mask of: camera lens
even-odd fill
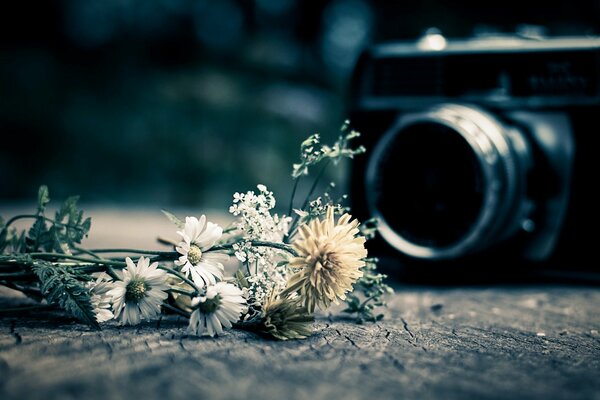
[[[422,122],[408,126],[391,144],[381,163],[381,180],[385,182],[396,182],[395,186],[386,184],[382,187],[378,207],[386,217],[386,221],[395,231],[416,244],[439,247],[451,245],[465,235],[476,220],[483,201],[483,172],[472,149],[467,141],[448,126],[432,122]]]
[[[518,131],[509,129],[499,119],[476,107],[451,104],[436,107],[423,113],[411,114],[401,117],[392,129],[383,135],[370,158],[366,176],[367,197],[371,213],[380,219],[380,231],[385,240],[403,253],[417,258],[440,259],[457,257],[476,251],[505,236],[516,225],[517,211],[524,198],[524,172],[517,154],[525,150],[516,146],[512,137],[521,137]],[[518,145],[526,142],[517,139]]]

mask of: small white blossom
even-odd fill
[[[192,299],[191,305],[194,309],[189,320],[188,333],[199,336],[204,335],[213,336],[222,334],[224,328],[227,329],[231,328],[233,323],[237,322],[240,318],[241,314],[246,311],[246,301],[241,290],[236,286],[224,282],[220,282],[216,284],[207,287],[205,296],[202,296]]]
[[[279,291],[285,287],[287,276],[287,270],[284,265],[277,265],[283,258],[282,251],[266,247],[253,247],[250,242],[254,240],[277,242],[281,242],[288,232],[291,218],[270,213],[276,204],[275,198],[265,185],[259,184],[257,188],[259,192],[250,191],[244,194],[234,193],[233,202],[229,212],[239,217],[236,227],[242,232],[245,240],[233,245],[234,254],[239,261],[247,264],[250,274],[248,278],[250,296],[257,303],[261,304],[266,295],[273,290]]]
[[[133,325],[137,324],[143,319],[151,319],[155,317],[159,314],[162,303],[168,296],[166,292],[169,288],[166,282],[167,278],[166,272],[157,268],[158,264],[157,262],[150,264],[149,259],[141,256],[136,265],[128,256],[126,260],[127,267],[122,271],[115,272],[119,275],[120,280],[113,283],[113,288],[106,294],[111,296],[113,301],[113,307],[115,318],[120,319],[120,323]]]
[[[217,281],[223,279],[223,273],[224,269],[223,264],[229,258],[225,254],[213,252],[206,253],[222,235],[222,228],[216,224],[208,221],[203,214],[199,219],[195,217],[186,217],[186,221],[183,230],[176,233],[181,236],[182,240],[175,248],[182,255],[173,263],[181,267],[181,271],[187,278],[189,275],[197,287],[201,288],[207,285],[214,285]]]

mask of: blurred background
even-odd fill
[[[320,1],[276,0],[85,0],[37,1],[5,1],[0,7],[0,203],[12,203],[34,198],[38,185],[48,184],[55,199],[78,193],[87,203],[149,205],[155,207],[227,208],[233,192],[253,189],[257,183],[265,183],[285,205],[289,196],[291,164],[298,156],[298,144],[310,133],[321,132],[326,141],[334,139],[345,116],[345,94],[355,60],[363,48],[374,42],[417,39],[428,27],[436,26],[448,37],[467,37],[476,32],[513,32],[524,24],[543,25],[549,35],[600,34],[600,1],[482,2],[427,0],[416,2],[347,0]]]

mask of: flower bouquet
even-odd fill
[[[333,182],[319,197],[314,193],[326,169],[345,158],[351,159],[366,150],[362,147],[352,148],[351,143],[359,134],[349,128],[346,122],[337,141],[331,146],[321,144],[319,134],[312,135],[301,144],[299,162],[293,165],[292,176],[294,183],[287,213],[281,216],[273,212],[277,200],[265,185],[257,185],[257,192],[235,193],[229,212],[237,219],[226,229],[208,220],[206,216],[180,218],[166,211],[162,211],[175,224],[178,241],[172,241],[170,250],[108,249],[86,249],[80,245],[91,228],[91,222],[77,207],[77,197],[68,198],[52,217],[46,216],[49,194],[46,186],[39,188],[37,212],[29,215],[18,215],[5,221],[0,218],[0,284],[21,292],[40,303],[28,309],[42,310],[59,307],[79,320],[99,329],[103,323],[114,320],[123,325],[133,325],[160,317],[161,313],[174,313],[188,317],[188,334],[215,336],[230,328],[245,329],[281,340],[306,338],[311,334],[315,309],[325,310],[332,304],[346,303],[345,312],[356,316],[356,322],[375,321],[383,317],[374,310],[385,305],[384,295],[392,290],[384,282],[385,276],[376,271],[376,259],[368,257],[365,243],[376,231],[376,221],[367,221],[361,225],[348,214],[348,208],[342,204],[346,196],[332,200]],[[318,164],[320,168],[306,198],[299,207],[294,207],[298,185]],[[20,231],[11,225],[19,219],[33,219],[30,229]],[[227,276],[224,266],[230,258],[238,260],[236,273]]]

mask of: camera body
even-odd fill
[[[595,162],[600,113],[600,39],[579,37],[571,38],[529,39],[511,36],[478,38],[446,42],[439,34],[413,43],[393,43],[374,46],[363,54],[354,73],[350,103],[350,114],[353,127],[362,133],[361,140],[368,150],[367,157],[354,163],[350,188],[353,212],[361,219],[378,217],[382,242],[374,250],[378,255],[387,254],[413,264],[446,265],[501,262],[515,267],[530,263],[552,264],[563,269],[593,269],[598,218],[598,203],[594,194],[597,179]]]

